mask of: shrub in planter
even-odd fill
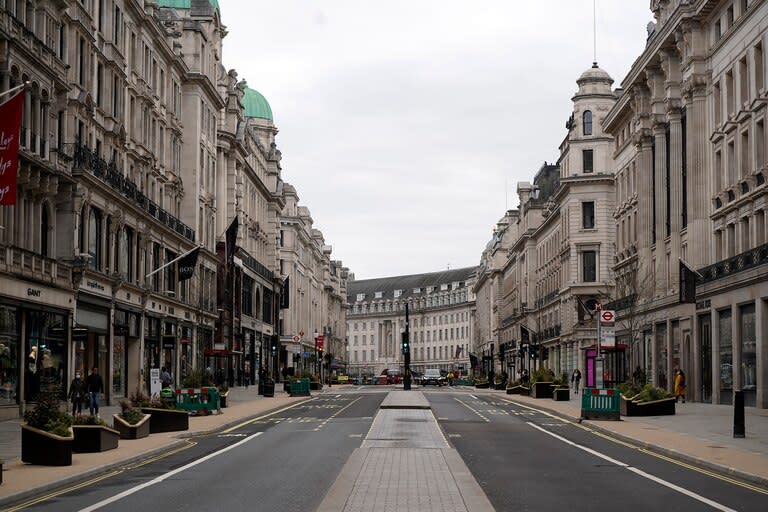
[[[74,438],[70,428],[71,419],[67,413],[61,410],[59,398],[55,392],[46,392],[38,395],[35,407],[25,413],[24,418],[27,423],[22,425],[22,461],[31,464],[58,466],[72,465],[72,450]]]
[[[508,385],[506,389],[506,394],[517,395],[529,395],[530,389],[526,386],[524,386],[521,380],[516,380]]]
[[[147,437],[150,433],[150,416],[133,407],[129,402],[124,400],[119,403],[122,409],[121,413],[113,415],[113,426],[119,432],[122,439],[137,439]]]
[[[475,387],[479,389],[488,389],[490,386],[489,381],[486,379],[475,379],[474,384],[475,382]]]
[[[184,379],[182,383],[182,387],[187,388],[194,388],[209,387],[214,385],[212,375],[204,369],[195,369],[188,374]]]
[[[660,388],[656,388],[649,384],[646,384],[639,393],[635,393],[631,398],[624,394],[621,395],[621,405],[620,403],[621,414],[627,416],[648,416],[671,415],[675,415],[675,397],[666,391]],[[636,389],[628,388],[627,394],[633,393]]]
[[[73,422],[72,429],[74,434],[73,451],[79,453],[101,452],[117,448],[120,436],[120,432],[107,426],[105,422],[99,418],[91,415],[75,418]]]
[[[150,433],[156,433],[189,430],[189,413],[184,410],[179,410],[174,407],[175,402],[170,402],[157,397],[149,399],[143,394],[136,392],[131,397],[131,403],[143,413],[151,416],[150,421]]]

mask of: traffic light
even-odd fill
[[[273,335],[271,338],[271,351],[273,355],[277,352],[277,347],[278,337],[277,335]]]
[[[539,347],[537,346],[531,346],[530,349],[530,360],[534,360],[538,359],[539,353]]]
[[[405,354],[409,354],[410,350],[410,346],[408,337],[408,333],[404,332],[402,334],[401,332],[401,337],[402,353]]]
[[[549,358],[549,348],[545,347],[544,346],[541,350],[541,359],[544,360],[548,360]]]

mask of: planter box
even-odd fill
[[[476,381],[475,386],[477,389],[489,389],[490,385],[490,383],[488,382],[477,382]]]
[[[189,430],[189,415],[186,411],[182,411],[170,409],[166,409],[146,408],[142,407],[141,412],[151,415],[150,422],[150,433],[158,433]]]
[[[226,408],[228,405],[228,397],[229,391],[222,393],[219,394],[220,404],[220,408]]]
[[[620,405],[620,414],[626,416],[650,416],[675,415],[675,407],[676,399],[672,397],[654,401],[646,402],[639,402],[628,399],[622,395]]]
[[[525,395],[525,396],[529,395],[530,391],[531,390],[527,387],[517,385],[519,386],[515,386],[506,388],[506,394],[515,395]]]
[[[63,437],[43,431],[27,425],[21,425],[22,431],[22,461],[31,464],[54,466],[68,466],[72,464],[72,452],[74,437]]]
[[[321,390],[322,388],[322,383],[318,381],[310,381],[310,390],[316,390],[314,391]]]
[[[538,399],[549,398],[553,398],[553,383],[550,381],[546,381],[542,382],[535,382],[531,389],[532,391],[531,396]]]
[[[553,400],[558,401],[570,401],[570,389],[566,387],[561,388],[553,388]]]
[[[73,451],[77,453],[86,453],[101,452],[117,448],[120,436],[120,432],[106,426],[100,425],[73,425],[72,429],[74,434]]]
[[[113,426],[119,433],[121,439],[139,439],[149,436],[150,432],[150,423],[151,415],[147,414],[136,424],[132,425],[127,422],[118,414],[113,414]]]
[[[494,383],[494,389],[497,390],[505,390],[506,388],[506,382],[501,382],[503,383]]]

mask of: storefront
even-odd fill
[[[599,348],[603,359],[602,364],[603,388],[614,387],[626,381],[628,377],[626,353],[626,345],[617,343],[615,346],[606,346]],[[595,344],[584,349],[585,353],[585,369],[584,376],[585,378],[584,387],[597,387],[597,372],[598,368],[597,349]]]
[[[151,390],[150,379],[150,369],[160,369],[162,357],[161,350],[161,332],[162,318],[153,316],[146,315],[144,322],[144,353],[143,362],[144,366],[143,371],[144,384],[147,391]]]
[[[179,370],[178,383],[180,387],[185,380],[191,373],[193,369],[193,341],[192,337],[193,329],[192,324],[184,323],[179,326],[180,332],[179,349],[180,353],[179,360]]]
[[[136,364],[140,341],[139,337],[140,327],[140,313],[119,308],[115,310],[113,324],[112,362],[111,371],[111,379],[112,397],[121,398],[129,395],[128,376],[138,372]]]
[[[111,396],[111,388],[109,384],[109,377],[111,361],[110,344],[110,311],[111,303],[95,296],[82,293],[78,296],[75,325],[73,332],[74,356],[74,371],[81,371],[83,376],[89,375],[95,366],[105,382],[105,394],[108,401]]]

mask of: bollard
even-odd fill
[[[733,438],[745,438],[745,423],[744,400],[744,395],[743,391],[734,391],[734,419]]]

